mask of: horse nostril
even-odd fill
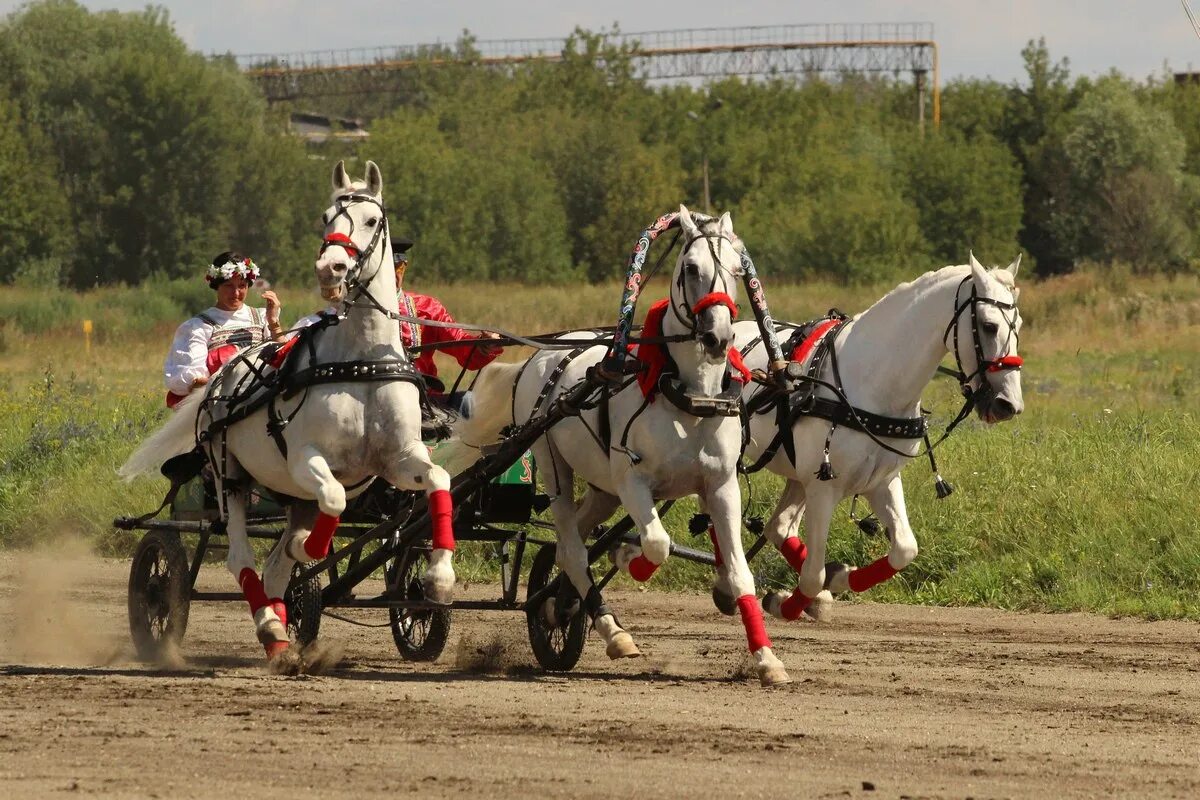
[[[999,418],[1004,419],[1009,419],[1016,415],[1016,410],[1013,404],[1009,401],[1001,397],[997,397],[993,402],[995,415]]]
[[[700,337],[700,341],[703,347],[708,351],[714,351],[719,347],[720,341],[716,334],[712,332],[705,332]]]

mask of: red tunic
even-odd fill
[[[415,356],[414,365],[421,374],[436,378],[438,373],[434,360],[434,352],[438,351],[450,354],[466,369],[477,370],[494,360],[499,353],[484,353],[476,343],[477,335],[455,327],[448,328],[417,325],[414,336],[413,326],[406,322],[400,322],[402,341],[406,347],[461,341],[466,343],[461,345],[425,350]],[[401,291],[400,304],[400,313],[426,320],[454,324],[454,319],[438,300],[430,296]]]

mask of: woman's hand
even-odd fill
[[[192,380],[191,388],[195,388],[206,385],[210,380],[209,376],[199,376]]]
[[[483,355],[492,356],[499,354],[504,348],[500,345],[481,341],[477,346],[477,348]],[[479,340],[496,340],[501,338],[498,333],[489,331],[480,332]]]
[[[280,325],[280,320],[281,304],[275,292],[270,290],[263,292],[261,296],[266,303],[266,317],[269,326],[273,328]]]

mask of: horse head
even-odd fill
[[[1024,411],[1020,368],[1023,362],[1018,353],[1019,334],[1022,322],[1017,305],[1019,294],[1015,281],[1020,262],[1020,255],[1005,269],[987,270],[970,254],[970,273],[971,297],[956,297],[956,328],[953,346],[978,416],[989,424],[1009,420]],[[960,295],[964,294],[966,288],[960,287]]]
[[[737,285],[742,272],[740,252],[742,245],[734,233],[729,212],[718,219],[703,217],[698,222],[685,206],[680,205],[679,222],[684,239],[682,248],[676,261],[670,292],[670,305],[677,332],[690,333],[701,349],[705,360],[711,363],[724,363],[734,335],[733,322],[736,315]]]
[[[382,195],[383,180],[379,167],[372,161],[367,162],[364,180],[352,181],[346,171],[344,162],[339,161],[333,169],[331,205],[323,214],[324,238],[315,266],[316,273],[322,296],[332,302],[346,299],[350,290],[360,285],[365,286],[381,273],[392,274],[390,259],[390,244]]]

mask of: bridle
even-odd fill
[[[682,299],[677,301],[673,290],[670,307],[675,318],[691,333],[686,339],[696,340],[701,335],[697,327],[697,316],[708,308],[717,305],[722,305],[728,308],[732,320],[737,318],[737,307],[728,291],[729,285],[725,275],[735,279],[735,274],[721,263],[718,253],[721,241],[728,242],[732,248],[735,244],[730,236],[719,233],[698,233],[684,242],[680,255],[681,262],[693,244],[703,239],[708,248],[714,267],[713,275],[705,294],[693,303],[687,298],[686,269],[681,268],[675,283]],[[716,291],[718,279],[723,291]]]
[[[966,276],[955,291],[955,310],[943,336],[943,344],[947,344],[947,339],[953,334],[953,351],[956,361],[956,371],[944,370],[958,380],[962,394],[970,404],[983,387],[983,383],[977,388],[972,384],[977,377],[986,382],[986,374],[1011,370],[1021,370],[1024,360],[1018,355],[1008,355],[1020,343],[1016,325],[1019,315],[1016,301],[1010,302],[979,296],[971,276]],[[1008,325],[1008,334],[1003,347],[1005,354],[989,360],[984,355],[977,311],[978,304],[986,304],[997,308]],[[963,313],[969,309],[973,344],[977,367],[970,375],[965,372],[959,346],[959,320]],[[970,295],[964,300],[960,300],[963,286],[972,283]]]
[[[369,263],[388,230],[386,209],[381,201],[373,195],[362,192],[351,192],[337,197],[333,206],[321,217],[327,228],[340,216],[345,216],[350,224],[349,234],[336,232],[325,235],[318,252],[318,259],[331,246],[341,247],[355,259],[343,280],[347,296],[343,303],[348,310],[360,305],[372,308],[392,318],[397,316],[396,311],[385,308],[370,292],[367,288],[382,266],[383,258],[371,274],[364,279],[361,274],[365,266]],[[378,209],[381,218],[366,249],[359,247],[352,239],[355,229],[354,220],[347,210],[357,203],[370,203]],[[359,298],[365,295],[368,302],[359,302]]]

